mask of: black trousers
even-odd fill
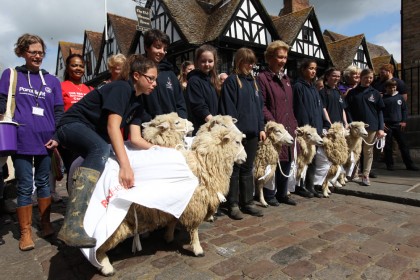
[[[384,150],[385,154],[385,162],[387,166],[392,166],[394,163],[392,154],[393,152],[393,141],[394,137],[398,144],[404,164],[408,167],[412,166],[413,164],[406,141],[405,133],[401,129],[400,123],[386,123],[386,127],[388,128],[386,138],[385,146]]]

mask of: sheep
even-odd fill
[[[344,186],[347,182],[346,175],[350,177],[352,172],[353,172],[352,168],[352,164],[356,164],[359,160],[362,148],[362,138],[368,137],[368,133],[366,129],[369,125],[363,122],[359,121],[360,122],[353,122],[349,124],[349,128],[350,132],[348,136],[347,135],[346,140],[348,147],[348,157],[347,161],[344,165],[344,167],[346,174],[341,174],[339,178],[339,183]]]
[[[263,193],[263,188],[266,183],[272,179],[275,173],[279,159],[279,154],[281,150],[283,145],[292,145],[294,139],[287,131],[282,124],[277,123],[273,121],[269,121],[265,126],[266,138],[265,140],[259,142],[254,163],[254,176],[256,191],[259,195],[259,201],[264,207],[268,207],[268,203],[265,201]],[[269,174],[265,177],[266,169],[269,165],[272,168]],[[264,177],[264,180],[259,178]]]
[[[336,178],[337,174],[344,163],[346,163],[348,156],[348,146],[346,140],[346,138],[349,134],[348,130],[345,129],[342,123],[338,122],[332,124],[326,135],[323,138],[323,149],[326,156],[328,160],[332,165],[330,167],[322,185],[322,191],[324,197],[329,197],[330,192],[328,187],[328,183],[334,178]]]
[[[143,130],[142,135],[145,140],[152,144],[170,148],[174,148],[185,145],[185,137],[193,131],[193,124],[186,119],[179,117],[177,113],[173,112],[168,114],[160,115],[156,116],[152,121],[144,123],[142,125],[144,129]]]
[[[182,151],[186,159],[188,165],[194,174],[199,180],[199,185],[195,190],[186,208],[180,217],[179,222],[186,228],[190,235],[192,249],[195,256],[204,256],[204,252],[199,242],[198,229],[199,225],[207,218],[214,213],[218,206],[222,197],[228,194],[229,187],[229,182],[233,167],[234,162],[241,164],[246,160],[246,154],[242,144],[243,134],[235,130],[230,129],[223,126],[215,126],[211,130],[197,134],[193,142],[191,150]],[[174,238],[174,230],[177,220],[174,216],[156,209],[147,208],[143,206],[133,203],[130,207],[125,218],[114,233],[99,247],[96,253],[97,260],[102,265],[101,274],[108,276],[112,275],[116,272],[109,261],[106,252],[113,248],[128,237],[138,233],[155,230],[156,228],[167,226],[165,236],[165,240],[170,243]],[[136,230],[136,214],[138,221],[138,226]]]
[[[299,184],[301,179],[305,179],[304,178],[306,174],[307,167],[312,161],[316,153],[316,149],[315,146],[319,146],[323,144],[323,139],[319,135],[316,130],[316,129],[308,125],[296,128],[296,141],[299,149],[299,153],[296,160],[296,164],[297,168],[295,177],[298,184]]]

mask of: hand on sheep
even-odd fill
[[[124,166],[120,166],[119,177],[119,181],[120,185],[127,189],[131,188],[134,184],[134,173],[130,165],[125,167]]]

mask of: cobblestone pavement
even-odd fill
[[[200,239],[206,255],[202,257],[193,257],[188,243],[190,239],[184,230],[177,231],[174,244],[165,244],[162,231],[153,232],[148,238],[142,238],[143,251],[131,254],[131,239],[127,240],[109,252],[110,259],[117,271],[116,275],[107,279],[302,279],[420,279],[420,207],[411,206],[338,194],[333,194],[330,198],[317,198],[309,199],[293,196],[299,204],[295,207],[285,205],[264,209],[264,217],[258,218],[247,215],[242,221],[233,221],[226,216],[220,217],[213,223],[205,222],[200,228]],[[57,245],[57,241],[40,239],[36,233],[37,211],[34,211],[34,234],[36,248],[28,252],[19,252],[18,247],[18,226],[15,216],[4,216],[0,219],[2,224],[10,218],[11,222],[2,226],[1,233],[7,244],[0,246],[0,279],[104,279],[77,249]],[[65,202],[53,204],[52,220],[57,231],[61,225]]]

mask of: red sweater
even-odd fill
[[[61,83],[62,93],[64,105],[64,111],[67,111],[72,105],[76,103],[81,99],[94,88],[90,87],[89,87],[84,84],[75,85],[75,84],[68,80]]]

